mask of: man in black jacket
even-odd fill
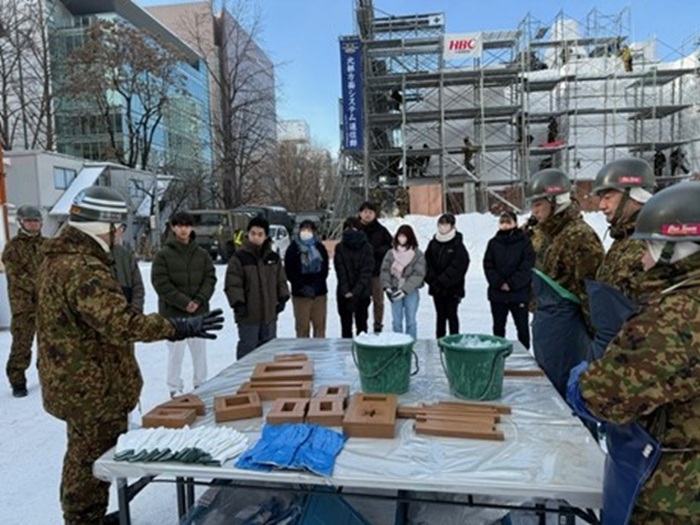
[[[384,296],[380,280],[380,276],[381,266],[385,255],[392,245],[392,237],[388,230],[378,222],[377,217],[378,211],[376,205],[370,202],[364,202],[359,209],[359,217],[363,231],[372,247],[374,254],[374,266],[371,284],[371,296],[373,307],[373,312],[374,332],[378,333],[382,331],[383,327],[384,307]]]
[[[334,263],[337,279],[337,305],[341,323],[341,334],[343,338],[353,338],[352,328],[354,319],[357,334],[367,331],[368,310],[370,301],[372,272],[374,264],[372,249],[361,227],[360,220],[354,217],[350,217],[343,223],[343,233],[340,241],[335,249]]]
[[[535,261],[535,252],[527,235],[517,227],[517,216],[512,212],[504,211],[499,218],[499,231],[488,243],[483,262],[485,274],[489,284],[488,295],[493,321],[493,335],[505,338],[505,327],[509,311],[516,325],[518,340],[528,349],[530,345],[530,338],[528,322],[528,304],[531,298],[532,271]]]

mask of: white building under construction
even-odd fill
[[[700,169],[699,58],[697,39],[689,39],[684,49],[670,50],[657,41],[629,42],[631,14],[628,9],[610,16],[592,10],[584,20],[575,20],[560,12],[552,21],[542,22],[527,15],[515,30],[449,34],[444,31],[447,12],[399,16],[376,15],[372,0],[356,0],[356,34],[340,38],[343,98],[341,102],[341,170],[345,186],[338,201],[349,204],[368,197],[405,212],[426,213],[491,209],[498,204],[521,207],[523,187],[531,174],[544,167],[561,167],[576,181],[584,201],[589,184],[603,164],[618,157],[641,156],[653,164],[662,184]]]

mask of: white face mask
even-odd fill
[[[407,242],[407,238],[405,235],[401,235],[397,237],[398,244],[402,246],[404,246]]]
[[[447,234],[448,233],[452,230],[452,225],[448,224],[438,224],[438,232],[443,235]]]
[[[302,230],[299,235],[300,239],[304,241],[307,241],[312,239],[314,235],[312,231],[306,230]]]

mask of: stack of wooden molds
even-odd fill
[[[158,406],[143,416],[142,421],[142,426],[152,428],[157,427],[178,428],[182,428],[195,422],[196,418],[206,413],[205,406],[201,399],[197,396],[193,394],[188,394],[173,398],[169,401]]]
[[[414,428],[417,434],[502,441],[504,437],[503,433],[496,428],[503,415],[512,413],[510,407],[504,405],[450,401],[441,401],[431,405],[423,404],[416,407],[398,407],[397,414],[398,418],[415,419]]]
[[[238,391],[239,394],[252,393],[257,393],[261,400],[274,400],[280,398],[310,398],[313,386],[313,377],[314,369],[313,364],[305,354],[282,354],[275,357],[275,361],[257,364],[249,382],[244,383]]]

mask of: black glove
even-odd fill
[[[285,308],[285,301],[279,301],[276,306],[276,308],[275,310],[277,314],[282,313]]]
[[[234,305],[233,309],[236,316],[240,318],[243,318],[248,317],[249,314],[248,310],[247,305],[243,303],[239,303],[239,304]]]
[[[526,225],[531,228],[536,226],[538,224],[538,220],[536,217],[532,216],[530,216],[527,220]]]
[[[392,289],[388,288],[387,287],[384,291],[387,298],[390,302],[393,302],[393,297],[394,293]]]
[[[176,341],[195,337],[209,339],[215,339],[218,337],[209,331],[218,331],[222,329],[224,320],[222,310],[217,309],[206,314],[187,318],[170,318],[168,319],[176,330],[175,336],[170,339]]]

